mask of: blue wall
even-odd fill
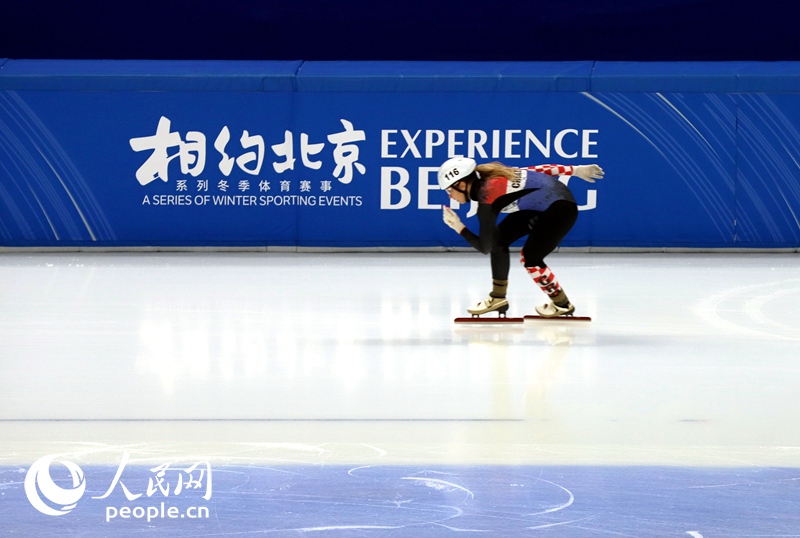
[[[728,62],[718,63],[542,62],[60,61],[0,59],[0,246],[195,246],[448,247],[466,244],[441,223],[441,205],[447,197],[435,188],[435,167],[453,154],[473,155],[478,161],[499,160],[512,165],[601,163],[607,178],[593,185],[575,179],[568,181],[583,211],[565,246],[652,247],[799,247],[800,240],[800,62]],[[476,227],[468,207],[459,209],[468,226]]]

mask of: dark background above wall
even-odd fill
[[[14,58],[87,59],[197,59],[410,60],[497,60],[520,61],[588,60],[659,61],[800,60],[800,40],[796,26],[800,20],[800,2],[789,0],[766,0],[747,2],[716,0],[618,0],[603,2],[595,0],[438,0],[420,1],[308,0],[132,0],[118,1],[8,0],[0,8],[0,57]]]

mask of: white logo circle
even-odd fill
[[[59,455],[50,455],[39,459],[31,466],[26,475],[24,485],[25,492],[32,506],[45,515],[57,516],[64,515],[70,512],[76,505],[85,492],[86,484],[84,473],[79,466],[69,461],[58,461],[69,470],[72,481],[72,488],[66,489],[56,485],[50,474],[50,465]],[[42,497],[49,501],[50,505],[43,501]]]

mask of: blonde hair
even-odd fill
[[[496,161],[494,162],[478,165],[476,169],[482,178],[504,177],[509,180],[515,179],[520,170],[508,166]]]

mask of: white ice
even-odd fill
[[[581,315],[591,315],[593,322],[529,321],[519,326],[461,326],[452,322],[490,291],[489,258],[473,253],[0,253],[0,463],[22,464],[54,450],[96,452],[97,458],[118,461],[120,447],[144,453],[186,452],[223,460],[271,458],[277,461],[338,461],[367,465],[380,461],[460,463],[641,463],[695,465],[800,465],[800,258],[795,254],[630,254],[556,253],[547,260]],[[530,314],[545,298],[519,266],[512,264],[509,315]]]

